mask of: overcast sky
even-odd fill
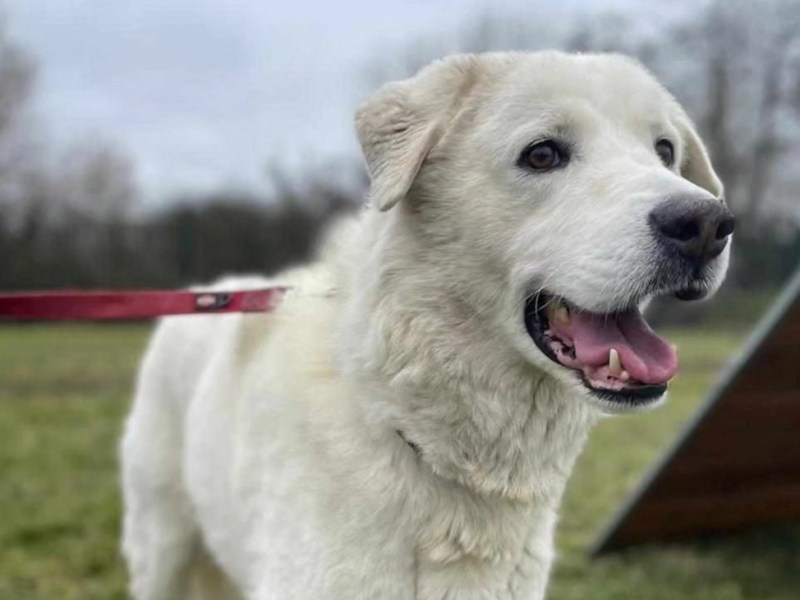
[[[40,65],[38,107],[55,139],[65,141],[99,136],[115,140],[134,157],[141,186],[149,200],[160,199],[176,192],[213,189],[228,185],[248,187],[263,185],[265,165],[269,160],[292,166],[323,163],[333,157],[353,155],[357,152],[352,126],[353,109],[368,90],[365,71],[369,65],[425,36],[451,33],[488,8],[508,14],[531,14],[532,2],[509,0],[418,0],[402,2],[295,0],[9,0],[7,12],[11,34],[34,55]],[[583,9],[588,1],[535,2],[535,18],[556,19]],[[623,0],[605,0],[604,5],[634,4]]]

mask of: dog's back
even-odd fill
[[[245,377],[255,356],[270,346],[270,334],[292,305],[310,295],[324,300],[326,286],[317,269],[305,268],[273,280],[259,277],[227,278],[202,290],[252,289],[299,284],[305,291],[289,290],[286,307],[279,306],[270,314],[173,317],[159,322],[143,360],[134,401],[120,449],[125,509],[123,549],[131,570],[131,590],[135,598],[170,599],[239,598],[210,553],[197,519],[197,510],[217,512],[222,508],[221,518],[230,521],[217,531],[235,531],[236,516],[224,498],[232,493],[230,485],[248,485],[247,481],[237,483],[236,461],[242,459],[235,446],[247,424],[237,421],[242,413],[239,379]]]

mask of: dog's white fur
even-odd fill
[[[136,600],[241,597],[251,600],[346,600],[543,599],[553,554],[552,543],[557,507],[573,464],[600,409],[573,373],[544,357],[525,332],[522,305],[532,285],[557,291],[590,311],[609,311],[638,294],[655,257],[646,217],[656,204],[675,194],[720,196],[722,189],[690,120],[667,92],[638,64],[622,56],[551,53],[460,55],[437,62],[410,80],[385,86],[360,109],[356,122],[372,180],[371,208],[333,233],[318,263],[270,279],[230,279],[218,289],[292,285],[279,311],[265,315],[170,318],[161,323],[147,352],[122,446],[125,506],[124,547]],[[575,156],[567,168],[544,175],[528,173],[516,164],[522,147],[558,132],[575,141]],[[661,135],[676,141],[676,167],[664,168],[652,146]],[[718,286],[727,264],[727,250],[716,262],[712,287]]]

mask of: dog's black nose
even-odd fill
[[[654,209],[649,216],[650,224],[657,238],[677,250],[681,255],[695,263],[704,264],[716,257],[724,250],[730,235],[734,231],[735,220],[722,201],[709,198],[680,197],[667,200]]]

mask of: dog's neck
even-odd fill
[[[492,314],[492,301],[477,307],[473,283],[459,281],[457,265],[439,264],[437,253],[426,248],[416,256],[408,256],[408,248],[418,247],[417,242],[401,238],[409,233],[394,219],[368,215],[361,231],[363,245],[355,252],[372,264],[352,274],[343,326],[351,343],[342,349],[342,362],[351,375],[362,378],[383,389],[364,402],[369,417],[399,432],[419,449],[422,458],[436,474],[485,494],[499,495],[509,499],[556,504],[596,415],[580,398],[567,398],[559,383],[528,362],[505,339]],[[478,287],[491,296],[502,282],[484,282]]]

